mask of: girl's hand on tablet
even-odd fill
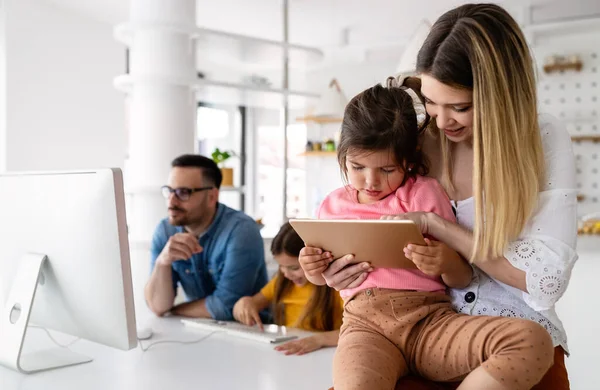
[[[459,254],[442,242],[426,239],[427,246],[413,244],[409,244],[404,250],[406,257],[413,261],[419,270],[428,275],[433,276],[438,276],[452,271],[456,268],[456,264],[462,263],[464,261]]]
[[[307,279],[312,283],[316,285],[324,285],[326,282],[322,275],[322,274],[333,260],[332,256],[330,252],[324,251],[320,248],[309,247],[305,247],[301,249],[299,256],[299,262],[304,272]]]
[[[407,213],[392,215],[383,216],[379,219],[392,220],[411,220],[416,223],[420,230],[422,234],[428,234],[429,230],[429,220],[431,216],[431,213],[423,212],[409,212]]]
[[[464,288],[468,286],[471,281],[472,275],[472,267],[455,251],[442,242],[430,240],[426,238],[426,246],[420,245],[410,244],[403,250],[406,257],[413,261],[419,270],[430,276],[441,276],[443,281],[448,287],[457,288]]]
[[[322,276],[326,281],[327,285],[339,291],[340,290],[358,287],[366,278],[369,272],[373,270],[369,263],[365,262],[350,265],[354,258],[354,255],[347,255],[333,261],[323,273]]]

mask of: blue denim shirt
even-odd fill
[[[200,236],[199,243],[204,249],[201,253],[193,255],[190,259],[175,261],[172,265],[173,288],[176,294],[178,282],[182,287],[189,302],[205,298],[206,307],[212,317],[219,320],[233,320],[232,309],[239,297],[255,295],[267,282],[267,274],[264,256],[263,242],[257,223],[245,214],[219,203],[214,220],[205,233]],[[167,218],[159,223],[154,233],[151,248],[151,269],[154,268],[157,258],[172,235],[184,232],[184,228],[170,225]]]

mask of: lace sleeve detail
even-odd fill
[[[528,293],[522,293],[524,301],[532,308],[537,311],[546,310],[554,306],[556,302],[565,292],[569,282],[572,268],[577,258],[577,254],[572,248],[560,241],[549,237],[542,238],[528,238],[515,241],[510,244],[505,253],[505,257],[517,268],[525,271]]]
[[[577,236],[577,207],[575,175],[575,161],[568,132],[561,123],[548,116],[539,118],[546,165],[546,180],[539,195],[537,207],[518,239],[508,245],[505,256],[513,266],[526,272],[527,293],[521,292],[525,302],[536,311],[551,309],[566,290],[574,263],[578,257],[575,251]]]

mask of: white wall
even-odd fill
[[[0,172],[4,172],[6,169],[6,97],[6,74],[5,67],[6,69],[5,36],[5,7],[4,0],[0,0]]]
[[[31,0],[7,0],[6,5],[6,143],[6,168],[11,171],[22,170],[45,170],[78,169],[113,166],[122,167],[126,152],[126,141],[123,96],[113,88],[112,81],[115,76],[124,72],[125,62],[125,49],[113,39],[111,26],[47,4],[43,2]]]

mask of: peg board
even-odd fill
[[[568,35],[556,36],[543,42],[537,42],[532,48],[537,63],[538,81],[538,99],[540,112],[552,114],[562,120],[572,136],[600,136],[600,47],[598,43],[600,39],[600,31],[591,33],[576,33]],[[584,198],[579,204],[579,216],[600,211],[600,142],[587,141],[573,141],[573,149],[576,157],[577,177],[577,185],[580,193]],[[578,55],[584,64],[581,71],[564,71],[546,74],[542,68],[547,57],[554,55],[566,56]]]

